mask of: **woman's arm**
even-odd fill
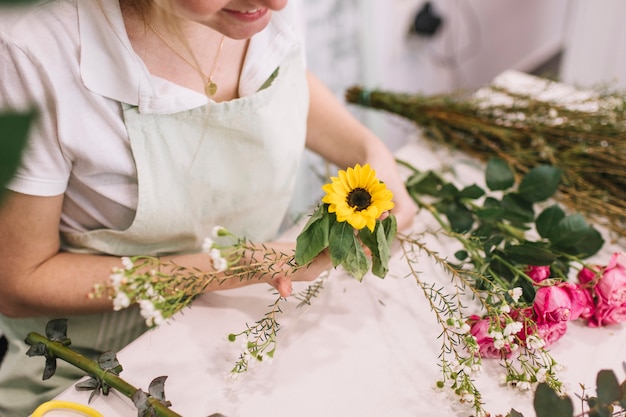
[[[352,166],[358,163],[362,165],[368,163],[375,170],[379,179],[385,182],[387,186],[394,194],[394,200],[395,206],[392,210],[398,221],[399,229],[409,228],[417,212],[417,207],[408,194],[398,171],[394,157],[386,145],[369,130],[356,119],[323,83],[309,72],[308,77],[310,96],[310,105],[308,121],[307,147],[342,169]]]
[[[0,290],[0,313],[10,317],[31,317],[43,315],[72,314],[85,314],[112,310],[112,302],[104,298],[91,299],[87,297],[97,283],[105,283],[115,267],[122,268],[120,257],[60,252],[59,225],[63,196],[39,197],[9,191],[3,197],[0,207]],[[276,288],[283,297],[291,293],[291,280],[313,280],[331,265],[328,260],[321,258],[312,265],[293,274],[259,278],[259,280],[227,280],[221,284],[215,281],[209,286],[208,291],[234,288],[259,282],[268,283]],[[205,271],[214,270],[208,254],[200,253],[161,258],[163,262],[174,261],[178,266],[195,267]],[[294,244],[290,242],[264,244],[271,249],[275,249],[277,253],[293,254]]]

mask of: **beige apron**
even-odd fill
[[[260,242],[275,237],[291,200],[300,158],[303,152],[308,108],[308,95],[300,51],[295,49],[280,67],[278,75],[270,86],[250,96],[222,103],[211,103],[203,107],[169,115],[139,114],[137,107],[125,106],[124,115],[138,176],[138,204],[135,219],[128,229],[121,231],[103,229],[63,236],[65,248],[74,252],[101,253],[119,256],[150,255],[198,251],[205,237],[210,236],[213,226],[223,226],[238,235]],[[22,417],[27,415],[39,404],[56,395],[81,376],[82,372],[60,361],[56,374],[46,382],[41,380],[44,364],[43,357],[28,358],[25,353],[28,348],[23,341],[28,332],[35,331],[42,333],[49,318],[11,319],[0,316],[0,326],[9,340],[9,351],[0,369],[0,417]],[[91,316],[69,317],[68,332],[73,348],[94,356],[97,351],[118,350],[147,330],[136,308]]]

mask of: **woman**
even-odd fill
[[[21,109],[36,105],[41,115],[32,130],[23,160],[0,209],[0,329],[9,339],[9,352],[0,370],[0,399],[12,398],[11,404],[0,404],[0,415],[7,417],[27,415],[40,403],[58,394],[81,374],[61,363],[53,379],[41,381],[42,362],[25,356],[24,336],[30,331],[42,331],[49,318],[68,317],[73,348],[92,355],[99,349],[118,350],[146,330],[135,308],[112,313],[111,300],[86,298],[94,285],[106,279],[114,267],[121,267],[120,256],[151,254],[184,266],[212,269],[209,257],[199,252],[203,240],[216,224],[282,252],[294,251],[294,243],[273,241],[293,193],[295,172],[305,146],[341,168],[369,162],[395,195],[395,214],[401,229],[411,223],[416,209],[404,189],[392,156],[382,142],[355,120],[315,77],[305,70],[299,42],[279,12],[287,0],[102,0],[94,2],[55,0],[34,8],[0,30],[0,106]],[[323,254],[309,267],[291,275],[263,279],[287,297],[291,290],[291,280],[312,280],[331,265]],[[208,290],[226,289],[251,283],[236,281],[214,286]]]

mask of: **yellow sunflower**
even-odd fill
[[[395,206],[392,201],[393,195],[391,191],[387,189],[386,185],[377,179],[375,171],[367,164],[361,167],[358,163],[354,168],[338,171],[338,177],[331,177],[332,182],[321,187],[326,193],[322,200],[325,203],[329,204],[328,211],[332,213],[336,213],[337,221],[342,222],[346,221],[354,228],[360,230],[366,226],[373,232],[377,220],[383,212],[391,209]]]

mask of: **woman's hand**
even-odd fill
[[[292,291],[292,282],[297,281],[312,281],[316,279],[324,272],[332,268],[332,264],[327,250],[323,250],[313,261],[306,265],[298,268],[294,271],[292,265],[285,263],[279,267],[285,272],[281,273],[273,274],[266,279],[266,282],[277,290],[282,297],[287,297],[291,295]],[[295,244],[286,242],[276,242],[271,245],[272,249],[280,250],[285,253],[295,252]]]

